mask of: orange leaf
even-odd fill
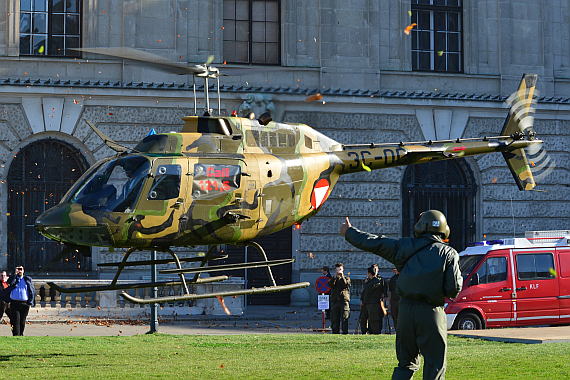
[[[224,311],[227,315],[231,315],[231,314],[228,308],[226,306],[223,297],[219,296],[216,296],[216,297],[220,303]]]
[[[410,31],[415,27],[413,26],[417,26],[417,23],[412,23],[412,24],[406,27],[404,31],[405,34],[408,35],[410,34]]]
[[[534,168],[535,165],[533,161],[530,161],[531,164]]]
[[[322,95],[319,93],[317,93],[317,94],[309,96],[304,100],[308,102],[311,101],[318,101],[322,100]]]
[[[224,368],[224,365],[222,364],[221,363],[220,368]]]
[[[498,178],[496,177],[495,176],[492,180],[492,183],[496,183]]]

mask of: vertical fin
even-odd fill
[[[534,116],[535,110],[533,106],[538,92],[535,88],[537,81],[537,74],[524,74],[517,91],[512,94],[506,101],[510,108],[509,113],[504,124],[501,136],[506,136],[521,132],[525,133],[532,132],[532,128],[534,121]],[[536,186],[528,159],[525,153],[524,149],[516,149],[509,152],[502,153],[507,163],[508,167],[514,178],[519,190],[530,190]]]

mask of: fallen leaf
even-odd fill
[[[417,26],[417,23],[412,23],[412,24],[406,27],[404,31],[405,34],[408,35],[410,34],[410,31],[415,27],[413,26]]]
[[[220,368],[224,368],[224,365],[222,364],[221,363]]]

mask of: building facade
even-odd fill
[[[548,154],[537,159],[540,192],[519,192],[501,155],[496,154],[460,160],[367,172],[342,177],[319,214],[288,233],[287,255],[296,259],[288,275],[292,281],[314,281],[322,266],[342,262],[353,279],[364,278],[366,268],[376,261],[387,275],[392,265],[374,256],[353,250],[337,232],[346,215],[356,227],[396,238],[410,234],[416,216],[427,208],[440,208],[450,218],[453,245],[461,249],[467,241],[521,235],[528,230],[570,229],[569,145],[570,141],[570,5],[563,2],[434,0],[202,0],[192,1],[170,0],[0,0],[0,16],[0,208],[0,267],[6,268],[20,261],[33,268],[47,262],[59,249],[34,232],[34,218],[56,202],[91,164],[113,154],[87,126],[87,119],[114,140],[131,148],[153,128],[158,132],[180,131],[183,115],[195,114],[191,77],[165,73],[154,68],[122,60],[79,52],[73,48],[126,47],[143,50],[188,65],[205,63],[212,54],[214,66],[253,68],[249,74],[222,78],[220,106],[224,112],[271,112],[274,120],[305,123],[341,143],[371,143],[464,138],[498,135],[506,118],[505,98],[515,91],[523,73],[538,73],[540,94],[534,127]],[[53,267],[50,277],[108,277],[95,264],[117,260],[123,253],[94,248],[92,259],[72,258]],[[203,112],[203,86],[197,93],[198,108]],[[322,93],[322,100],[306,102],[307,96]],[[129,275],[140,279],[141,271]]]

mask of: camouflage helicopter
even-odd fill
[[[91,246],[128,249],[121,262],[97,265],[118,267],[115,276],[109,285],[65,290],[52,282],[48,285],[64,293],[124,289],[173,285],[182,286],[184,295],[140,300],[122,291],[121,296],[128,301],[139,304],[183,301],[192,299],[282,291],[310,286],[308,282],[277,286],[271,272],[270,266],[292,263],[293,259],[268,260],[262,247],[252,240],[302,222],[318,213],[341,175],[390,167],[497,152],[501,152],[520,190],[532,190],[536,185],[525,150],[536,153],[542,144],[533,130],[536,75],[525,74],[516,92],[507,99],[510,109],[500,136],[437,141],[355,144],[341,144],[306,125],[276,122],[267,113],[256,118],[209,116],[208,78],[218,80],[224,73],[211,66],[211,59],[203,65],[189,67],[151,54],[129,49],[81,49],[81,50],[135,61],[175,73],[204,78],[206,116],[185,116],[181,132],[148,135],[131,150],[115,143],[89,122],[90,126],[117,155],[98,161],[79,179],[58,204],[41,215],[34,224],[41,234],[64,245],[63,250],[45,267],[75,251],[89,256]],[[200,278],[200,273],[266,266],[271,286],[219,293],[190,294],[187,285],[226,280],[226,276]],[[124,267],[174,263],[176,268],[160,270],[162,274],[179,275],[180,281],[116,284]],[[215,248],[223,244],[252,246],[262,255],[263,261],[206,266],[209,261],[227,257],[216,252]],[[188,247],[209,245],[207,253],[201,257],[180,258],[170,247]],[[134,251],[162,251],[171,255],[170,259],[136,261],[127,260]],[[199,262],[197,267],[182,268],[183,262]],[[552,163],[541,175],[546,174],[554,168]],[[218,114],[220,114],[220,97],[218,84]],[[184,274],[195,274],[191,280]]]

